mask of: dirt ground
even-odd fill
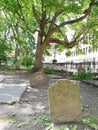
[[[0,130],[94,130],[81,122],[79,123],[69,123],[59,124],[55,124],[50,120],[49,111],[48,92],[48,87],[53,83],[60,78],[66,78],[66,77],[50,75],[49,86],[42,86],[34,88],[31,88],[28,84],[27,88],[20,101],[13,104],[0,104]],[[98,88],[91,85],[88,85],[82,82],[80,82],[81,101],[82,102],[83,110],[83,119],[87,117],[98,117]],[[23,74],[18,73],[17,76],[21,79],[20,80],[24,78],[25,80],[29,80],[30,76],[29,74],[21,73]],[[16,76],[17,75],[12,72],[11,75]],[[77,127],[77,129],[74,128]],[[73,127],[74,129],[71,128]]]

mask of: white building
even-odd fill
[[[70,56],[67,56],[66,54],[67,50],[62,51],[64,52],[59,52],[52,47],[51,51],[50,49],[51,56],[46,56],[45,59],[45,63],[52,63],[52,60],[55,59],[57,60],[57,64],[64,63],[65,65],[63,69],[67,71],[77,72],[79,64],[81,63],[82,65],[85,69],[87,71],[88,69],[92,71],[93,72],[98,72],[98,50],[95,46],[93,49],[92,44],[80,44],[81,48],[81,52],[83,53],[79,54],[77,51],[77,48],[75,47],[71,49],[70,50]]]

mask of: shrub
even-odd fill
[[[45,72],[55,72],[57,70],[55,68],[45,67],[44,68]]]
[[[34,62],[32,57],[22,57],[20,63],[21,61],[21,65],[25,66],[29,66],[33,64],[33,62]]]
[[[52,63],[57,63],[57,61],[58,60],[54,59],[53,58]]]
[[[93,79],[94,75],[93,73],[89,72],[81,72],[79,73],[74,75],[74,79],[79,80],[88,80]]]
[[[7,63],[7,55],[5,54],[0,54],[0,64],[3,63]]]

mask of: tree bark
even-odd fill
[[[37,47],[35,58],[35,64],[34,62],[33,72],[36,72],[41,70],[42,69],[42,65],[43,53],[44,48],[43,50],[41,46],[41,45]]]
[[[38,35],[38,40],[37,44],[35,57],[35,61],[33,69],[33,72],[36,72],[41,70],[42,68],[43,54],[46,46],[46,42],[42,42],[42,37],[40,31]]]

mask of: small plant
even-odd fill
[[[35,125],[46,122],[50,122],[50,118],[48,116],[42,115],[38,117],[35,122]]]
[[[16,115],[13,113],[9,113],[11,114],[7,114],[9,115],[7,116],[9,120],[10,123],[15,123],[16,122],[14,118]]]
[[[98,130],[98,117],[86,117],[86,118],[82,120],[82,122],[83,124],[88,126],[94,129],[94,130]]]
[[[60,130],[69,130],[68,126],[66,125],[61,125],[59,129]]]
[[[75,125],[70,129],[73,130],[77,130],[77,125]]]

